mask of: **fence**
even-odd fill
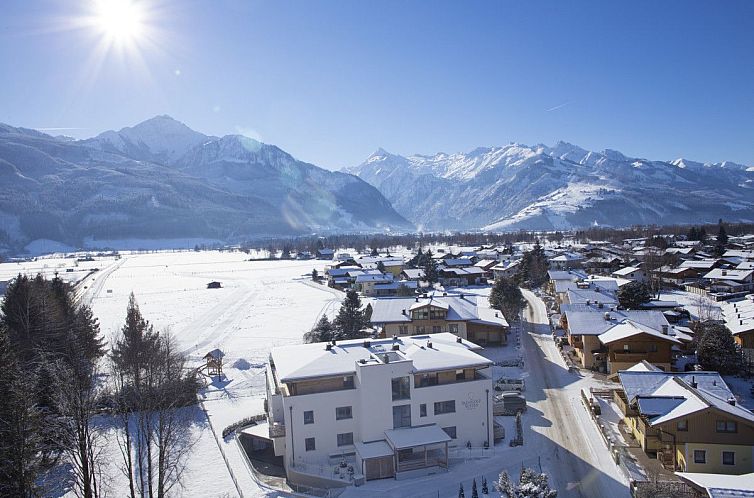
[[[674,481],[631,481],[631,495],[635,498],[701,498],[706,495],[699,493],[686,483]]]

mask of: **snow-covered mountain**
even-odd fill
[[[219,138],[205,136],[166,116],[159,116],[138,125],[115,132],[106,132],[92,139],[77,141],[54,137],[36,131],[0,124],[0,248],[18,248],[35,239],[48,239],[77,247],[87,240],[196,238],[229,241],[235,241],[264,236],[339,231],[376,231],[413,228],[376,189],[353,175],[325,170],[297,160],[277,147],[234,135]]]
[[[467,153],[401,156],[379,149],[360,165],[345,169],[378,188],[403,216],[425,229],[483,229],[487,230],[536,229],[563,229],[593,225],[626,226],[634,224],[715,222],[719,219],[754,221],[754,168],[728,162],[704,164],[682,159],[668,162],[631,158],[613,150],[593,152],[565,142],[559,142],[553,146],[512,144],[501,147],[479,148]]]

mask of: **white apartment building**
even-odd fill
[[[282,456],[290,479],[295,476],[295,469],[318,464],[327,465],[340,458],[348,456],[357,474],[367,480],[390,477],[399,478],[420,473],[428,473],[447,468],[449,447],[470,445],[480,447],[493,444],[492,392],[491,361],[478,354],[479,346],[449,333],[415,336],[371,339],[297,345],[273,348],[267,370],[267,406],[269,429],[276,456]]]

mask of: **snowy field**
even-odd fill
[[[140,254],[124,254],[120,260],[96,261],[101,268],[89,281],[83,299],[90,304],[108,342],[122,326],[130,293],[134,293],[144,317],[158,329],[173,334],[179,347],[188,354],[191,366],[199,366],[205,353],[217,347],[226,352],[223,382],[210,384],[202,391],[202,403],[192,411],[191,435],[197,440],[181,488],[175,495],[210,497],[239,496],[238,487],[245,497],[278,496],[277,492],[266,489],[253,481],[235,439],[223,440],[221,435],[224,428],[237,421],[263,412],[263,400],[265,395],[264,366],[271,347],[301,342],[303,336],[323,313],[333,316],[344,294],[310,282],[311,269],[324,272],[325,261],[249,261],[250,256],[242,252],[163,252]],[[120,455],[113,439],[107,449],[111,490],[118,490],[125,482],[118,469]],[[29,272],[60,270],[72,260],[51,259],[23,264]],[[221,281],[222,289],[206,289],[210,281]],[[1,271],[18,274],[18,268],[14,268]]]

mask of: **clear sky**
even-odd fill
[[[336,1],[131,0],[140,9],[138,29],[106,47],[112,36],[99,17],[92,21],[93,0],[3,0],[0,9],[0,122],[33,128],[61,128],[48,133],[84,137],[134,124],[158,114],[168,114],[201,132],[218,135],[240,133],[277,145],[301,159],[332,169],[357,164],[379,147],[401,154],[467,151],[479,146],[568,141],[593,150],[616,149],[630,155],[656,159],[683,157],[703,161],[729,160],[754,165],[754,1],[535,1]]]

